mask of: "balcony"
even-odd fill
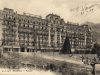
[[[9,21],[4,21],[2,24],[2,25],[9,26],[17,27],[18,26],[14,23],[16,22],[10,22],[9,24]]]
[[[33,30],[32,29],[24,28],[20,28],[19,27],[18,32],[29,33],[33,33]]]

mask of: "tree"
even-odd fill
[[[99,49],[100,51],[100,45],[99,47],[98,43],[95,43],[92,49],[91,53],[94,54],[100,53]]]
[[[62,54],[70,54],[71,52],[70,42],[68,36],[67,38],[67,35],[62,48],[61,51]]]

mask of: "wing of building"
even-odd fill
[[[66,24],[65,22],[61,17],[55,14],[49,14],[44,18],[46,19],[42,19],[41,16],[38,16],[30,14],[25,13],[23,14],[19,14],[12,9],[6,8],[2,9],[4,10],[0,10],[0,46],[4,53],[5,52],[9,52],[7,51],[14,52],[27,52],[42,51],[57,51],[61,50],[62,47],[65,40],[65,38],[67,35],[70,41],[71,47],[71,51],[80,50],[90,50],[92,47],[92,34],[90,28],[89,29],[88,25],[80,25],[68,22]]]

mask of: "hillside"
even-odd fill
[[[88,22],[83,23],[89,25],[90,28],[91,26],[93,33],[93,37],[96,41],[100,43],[100,23],[96,23]]]

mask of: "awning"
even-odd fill
[[[20,46],[3,46],[3,48],[20,48]]]
[[[26,48],[34,49],[34,47],[28,47]]]

